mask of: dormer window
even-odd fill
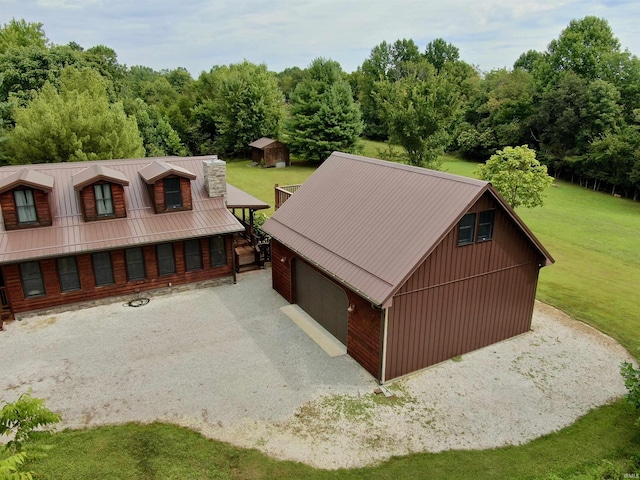
[[[165,205],[167,210],[171,209],[182,208],[182,196],[180,186],[180,179],[177,177],[164,178]]]
[[[54,178],[30,168],[23,168],[5,177],[0,178],[0,203],[5,229],[11,230],[52,226],[52,216],[49,201],[49,194],[53,190]]]
[[[192,199],[191,182],[197,178],[195,174],[181,167],[166,162],[161,160],[156,160],[141,169],[138,172],[143,181],[147,184],[150,199],[156,213],[160,213],[180,211],[192,210]]]
[[[113,200],[111,188],[110,184],[104,183],[106,184],[98,184],[94,185],[95,198],[96,202],[96,208],[98,216],[109,216],[114,214]]]
[[[72,175],[74,189],[79,193],[78,197],[85,222],[115,218],[125,218],[127,214],[125,192],[124,188],[129,185],[129,181],[123,172],[109,167],[103,164],[94,164]]]
[[[14,197],[16,208],[16,212],[18,223],[22,225],[27,224],[34,224],[38,222],[35,202],[33,192],[30,188],[23,190],[14,190]]]

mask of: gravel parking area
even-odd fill
[[[331,358],[278,309],[287,303],[271,289],[270,270],[244,273],[235,284],[152,297],[148,304],[135,309],[118,303],[53,314],[34,316],[5,324],[6,331],[0,333],[0,400],[11,401],[29,389],[63,416],[63,427],[79,428],[132,421],[167,421],[192,427],[210,437],[261,450],[275,457],[296,460],[324,468],[355,467],[412,452],[487,448],[520,443],[567,426],[592,409],[626,393],[619,371],[620,362],[632,359],[625,350],[608,337],[546,305],[537,304],[531,332],[441,364],[390,385],[394,398],[374,394],[377,382],[347,355]]]

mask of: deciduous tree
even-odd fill
[[[391,142],[404,148],[406,162],[412,165],[430,168],[439,168],[438,158],[449,144],[451,139],[450,131],[452,125],[460,113],[460,102],[458,90],[446,75],[437,73],[431,64],[423,60],[420,64],[413,66],[413,71],[406,77],[392,83],[387,81],[379,85],[380,97],[385,119],[388,124]]]
[[[529,208],[543,205],[543,192],[552,184],[553,180],[547,173],[547,168],[537,161],[535,151],[525,146],[506,147],[490,157],[486,164],[480,166],[478,171],[480,178],[489,182],[496,188],[510,205],[514,208],[521,206]]]

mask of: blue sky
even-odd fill
[[[0,0],[0,24],[13,18],[42,23],[49,39],[57,45],[74,41],[86,48],[102,44],[117,51],[119,62],[128,66],[143,65],[156,69],[185,67],[196,77],[213,66],[240,62],[246,59],[255,63],[266,63],[271,70],[279,71],[292,66],[307,67],[315,57],[330,58],[339,62],[346,72],[354,71],[369,55],[372,48],[383,41],[392,42],[400,38],[412,38],[422,50],[434,38],[443,38],[459,48],[462,60],[477,66],[484,71],[505,67],[510,68],[521,53],[531,49],[542,51],[573,20],[592,15],[607,19],[622,47],[640,55],[640,3],[636,0],[394,0],[390,1],[370,0],[183,0],[177,3],[158,0]]]

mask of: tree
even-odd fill
[[[392,45],[384,41],[372,49],[370,55],[353,75],[357,86],[357,97],[361,106],[364,123],[364,134],[369,138],[386,140],[389,134],[387,125],[382,116],[382,109],[379,103],[379,97],[376,87],[380,81],[394,82],[407,75],[407,64],[418,62],[421,56],[418,46],[410,39],[398,39]]]
[[[624,380],[627,391],[626,398],[629,403],[633,405],[636,409],[640,409],[640,369],[635,368],[633,364],[629,362],[623,362],[621,366],[621,374]],[[636,421],[636,425],[640,427],[640,416]]]
[[[0,436],[8,436],[12,437],[3,448],[12,454],[7,458],[0,460],[0,479],[32,480],[35,472],[25,472],[20,469],[28,457],[24,449],[26,443],[35,438],[50,435],[52,426],[58,423],[61,419],[60,415],[53,412],[44,405],[44,400],[31,397],[30,393],[25,393],[12,403],[5,402],[0,411]]]
[[[387,82],[379,84],[381,104],[389,130],[391,143],[401,146],[405,152],[405,161],[412,165],[430,168],[439,168],[438,158],[449,144],[451,137],[451,127],[460,114],[460,101],[458,91],[455,84],[451,82],[446,74],[438,74],[431,64],[423,60],[421,63],[413,65],[413,71],[408,76],[393,83]]]
[[[223,152],[234,154],[248,151],[248,144],[261,137],[278,137],[284,114],[284,97],[278,85],[276,76],[264,64],[258,65],[245,61],[241,63],[219,68],[213,71],[215,89],[212,94],[214,120],[217,132],[216,145]]]
[[[121,103],[109,103],[104,79],[94,70],[68,67],[63,71],[59,91],[48,81],[40,92],[26,107],[18,108],[15,113],[16,126],[8,135],[7,147],[12,164],[43,163],[138,157],[144,156],[144,150],[135,119],[127,117]]]
[[[127,102],[125,109],[128,115],[133,116],[136,120],[139,131],[142,137],[144,147],[146,152],[146,156],[151,157],[172,155],[183,156],[187,156],[187,150],[181,142],[180,138],[169,122],[160,112],[157,106],[153,105],[147,105],[141,98],[136,98],[135,100]]]
[[[333,151],[356,152],[357,142],[363,129],[360,108],[353,98],[350,85],[344,78],[340,65],[336,61],[319,58],[312,62],[308,70],[308,77],[298,84],[291,96],[290,117],[285,125],[288,144],[292,153],[300,155],[311,161],[324,161]]]
[[[613,33],[607,20],[592,16],[588,16],[580,20],[572,20],[567,28],[563,30],[558,39],[551,42],[548,47],[549,62],[554,70],[558,72],[569,70],[590,81],[600,78],[606,78],[610,62],[615,58],[611,55],[620,51],[620,43]]]
[[[441,71],[447,63],[453,63],[459,61],[459,49],[441,38],[437,38],[427,44],[425,55],[426,59],[436,68],[437,72]]]
[[[61,417],[57,414],[46,408],[42,399],[31,397],[30,393],[25,393],[12,403],[5,403],[0,411],[0,436],[4,435],[13,437],[4,447],[12,453],[23,451],[26,442],[38,437],[49,435],[51,431],[51,427],[60,421]]]
[[[0,27],[0,54],[5,54],[10,48],[29,47],[46,48],[48,41],[42,28],[44,24],[40,23],[27,22],[23,19],[17,20],[15,18]]]
[[[529,208],[543,205],[543,191],[552,184],[553,180],[547,173],[547,168],[537,161],[535,151],[525,146],[507,147],[493,155],[485,164],[480,166],[478,171],[480,178],[490,182],[513,208],[521,206]]]

